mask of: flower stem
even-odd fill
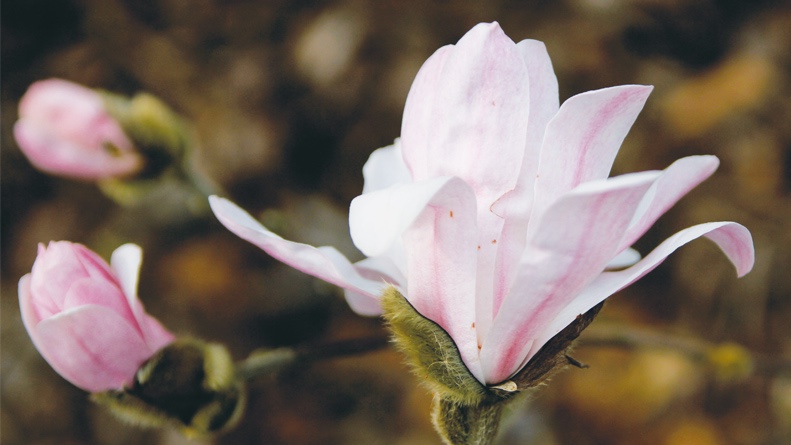
[[[379,350],[388,345],[388,338],[383,337],[374,337],[353,339],[292,348],[288,347],[268,350],[256,350],[246,359],[237,364],[236,372],[239,379],[248,380],[261,376],[272,374],[290,366],[316,361],[357,355]]]

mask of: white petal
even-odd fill
[[[384,189],[396,184],[411,182],[411,175],[404,161],[400,146],[400,142],[397,138],[393,145],[375,150],[370,156],[363,168],[364,185],[362,194],[364,194],[374,191]]]
[[[606,269],[620,269],[631,266],[638,262],[641,258],[640,253],[634,249],[628,248],[621,252],[607,264]]]
[[[275,258],[301,271],[356,293],[377,301],[385,285],[382,281],[365,279],[342,254],[332,247],[327,246],[318,248],[304,244],[288,241],[269,231],[243,210],[228,200],[213,195],[209,200],[213,211],[223,225],[237,235],[259,247]]]

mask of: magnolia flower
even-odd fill
[[[99,93],[85,87],[59,79],[50,79],[33,83],[21,100],[19,106],[19,118],[14,127],[14,136],[22,151],[36,168],[55,175],[91,180],[131,175],[142,168],[143,160],[125,134],[117,121],[110,116]]]
[[[651,86],[627,85],[578,94],[559,106],[557,81],[543,43],[528,39],[515,45],[495,23],[477,25],[456,44],[440,48],[422,65],[406,100],[401,137],[394,145],[375,151],[363,168],[364,192],[351,202],[350,229],[353,242],[368,258],[353,264],[332,247],[315,247],[288,241],[275,235],[229,201],[214,196],[210,201],[216,215],[227,228],[291,266],[344,288],[351,308],[364,315],[380,314],[379,298],[385,286],[395,286],[418,312],[447,331],[472,375],[483,384],[498,384],[518,372],[543,345],[577,317],[655,268],[675,249],[703,235],[715,242],[735,265],[739,277],[751,270],[754,254],[750,232],[734,222],[714,222],[691,227],[670,237],[642,260],[630,247],[666,210],[718,168],[715,156],[693,156],[680,159],[663,171],[649,171],[607,178],[618,149],[651,91]],[[626,268],[611,271],[608,265]]]
[[[173,335],[163,328],[157,320],[146,314],[136,294],[138,274],[142,258],[142,250],[132,243],[121,246],[113,253],[110,266],[99,256],[82,245],[61,241],[39,246],[38,255],[31,272],[19,280],[19,299],[23,322],[35,346],[57,372],[76,386],[91,392],[119,389],[130,384],[141,364],[174,339]]]

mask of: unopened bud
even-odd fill
[[[234,365],[230,355],[224,346],[214,343],[207,343],[193,339],[178,339],[158,352],[140,367],[131,386],[123,390],[113,390],[92,394],[93,400],[109,408],[118,416],[135,424],[152,427],[173,426],[189,437],[203,437],[229,429],[237,423],[243,410],[245,395],[243,383],[236,378]]]

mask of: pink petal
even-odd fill
[[[440,48],[422,67],[408,96],[403,118],[401,142],[405,161],[415,181],[444,176],[455,176],[464,179],[475,191],[481,207],[486,209],[503,194],[514,187],[521,167],[527,129],[529,97],[527,68],[515,44],[503,33],[497,23],[477,25],[460,39],[456,46]]]
[[[531,220],[545,210],[557,197],[584,182],[606,178],[622,142],[642,108],[652,89],[650,86],[626,85],[587,92],[571,97],[560,108],[557,114],[550,122],[546,130],[537,176],[534,202]]]
[[[532,341],[539,335],[563,307],[567,306],[580,290],[599,274],[613,257],[643,195],[660,172],[642,172],[584,184],[563,196],[544,213],[527,245],[513,288],[499,309],[490,331],[486,335],[481,352],[481,359],[487,383],[498,383],[518,370],[530,350]]]
[[[463,360],[473,375],[480,379],[482,374],[478,358],[478,345],[475,324],[475,299],[477,255],[476,206],[474,193],[466,183],[457,178],[453,178],[433,196],[430,202],[414,221],[404,235],[404,246],[406,251],[408,278],[406,298],[424,316],[432,320],[448,332],[455,342]]]
[[[706,236],[717,244],[736,268],[739,278],[752,270],[754,262],[754,249],[750,232],[742,225],[732,222],[713,222],[694,226],[678,232],[663,242],[641,261],[629,268],[620,271],[604,272],[586,287],[578,297],[558,314],[546,330],[537,340],[531,353],[535,353],[538,349],[579,315],[584,313],[611,295],[635,282],[658,266],[674,251],[685,244],[702,236]]]
[[[492,308],[499,307],[513,281],[519,263],[518,259],[524,250],[530,213],[534,192],[534,184],[539,162],[539,157],[546,126],[559,109],[558,84],[549,56],[543,43],[535,40],[524,40],[516,44],[529,73],[529,115],[525,148],[520,174],[515,189],[504,196],[493,206],[493,212],[505,218],[498,248]]]
[[[19,280],[18,287],[18,294],[21,316],[23,323],[28,332],[32,333],[35,327],[44,317],[36,308],[31,291],[31,274],[26,274]],[[50,314],[46,314],[48,317]]]
[[[102,306],[106,308],[110,309],[124,319],[133,326],[137,327],[137,322],[128,304],[124,295],[118,287],[114,283],[101,280],[93,280],[89,278],[83,278],[75,281],[68,289],[63,289],[64,297],[64,303],[61,311],[66,311],[88,305]],[[142,330],[138,333],[142,336]]]
[[[119,389],[126,385],[130,384],[139,366],[155,352],[146,345],[135,327],[129,325],[127,321],[112,310],[101,306],[83,306],[62,313],[39,323],[30,333],[35,345],[42,355],[58,373],[75,385],[88,391],[94,392],[112,389]]]
[[[228,200],[213,195],[209,200],[213,211],[221,223],[233,233],[259,247],[275,258],[301,271],[358,294],[377,300],[385,286],[383,282],[364,278],[344,256],[332,247],[324,247],[318,248],[304,244],[288,241],[269,231],[243,210]]]
[[[656,221],[662,215],[691,190],[713,174],[720,162],[716,156],[690,156],[678,160],[665,169],[660,177],[647,193],[634,220],[630,226],[624,239],[621,244],[621,248],[628,247],[643,235]]]
[[[411,175],[404,161],[398,138],[393,145],[375,150],[370,156],[363,168],[364,183],[363,194],[378,190],[381,190],[396,184],[411,182]]]
[[[116,155],[101,149],[87,148],[81,145],[79,141],[65,139],[38,123],[21,120],[16,122],[13,129],[15,138],[18,144],[31,163],[39,170],[53,174],[88,180],[92,180],[129,174],[139,169],[142,164],[142,158],[137,154],[131,151]]]
[[[448,55],[453,51],[453,45],[448,45],[437,49],[424,63],[418,72],[407,96],[402,123],[401,144],[405,163],[414,179],[423,179],[430,176],[428,139],[431,134],[435,108],[439,104],[436,97],[437,87],[442,81],[443,68]]]
[[[86,278],[90,276],[77,254],[71,243],[59,242],[50,242],[48,248],[39,243],[37,257],[33,265],[30,279],[31,299],[35,300],[35,311],[41,319],[60,312],[64,304],[65,293],[75,280]]]

